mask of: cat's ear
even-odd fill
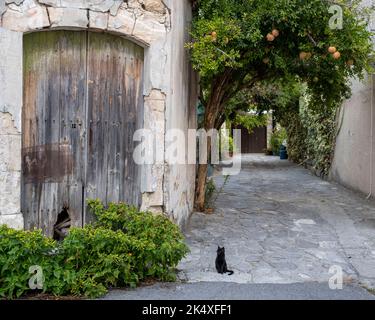
[[[219,251],[221,249],[219,245],[218,248]]]

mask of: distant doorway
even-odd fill
[[[244,127],[242,126],[238,126],[233,129],[240,129],[241,131],[241,153],[245,154],[248,153],[264,153],[264,152],[267,148],[267,127],[259,127],[254,129],[253,132],[249,133],[249,131]]]

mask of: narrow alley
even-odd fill
[[[183,284],[159,285],[128,291],[111,292],[106,299],[168,298],[181,299],[197,298],[270,299],[312,299],[370,299],[374,297],[363,288],[375,288],[375,231],[375,202],[343,187],[323,180],[313,175],[307,170],[288,161],[283,161],[276,157],[268,157],[261,155],[244,155],[242,159],[242,171],[240,175],[232,176],[227,179],[217,172],[214,179],[218,192],[214,195],[215,207],[213,215],[194,213],[185,233],[191,252],[179,265],[179,277]],[[228,268],[235,272],[232,276],[218,274],[215,269],[216,246],[225,246]],[[343,290],[330,290],[328,280],[342,267],[344,284]]]
[[[375,284],[375,201],[364,200],[364,197],[340,186],[324,181],[313,175],[307,170],[288,161],[283,161],[275,157],[268,157],[261,155],[244,155],[241,175],[230,177],[224,185],[225,177],[219,175],[214,178],[219,193],[215,202],[215,211],[213,215],[197,214],[193,215],[187,234],[187,240],[192,252],[180,265],[188,281],[228,281],[242,283],[272,283],[327,282],[333,274],[328,273],[332,266],[342,267],[345,282],[361,282],[371,287]],[[217,245],[225,246],[228,266],[236,272],[233,276],[223,276],[216,274],[214,264]]]

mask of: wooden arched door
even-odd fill
[[[143,74],[143,49],[132,42],[116,36],[106,34],[81,31],[55,31],[27,34],[24,38],[24,96],[22,152],[22,209],[27,229],[40,228],[51,237],[59,214],[64,211],[68,212],[73,226],[81,226],[92,219],[88,216],[85,200],[91,198],[99,198],[106,203],[121,201],[136,205],[140,204],[139,171],[132,157],[134,147],[133,140],[133,133],[142,126],[143,112],[142,78]]]

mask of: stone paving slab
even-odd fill
[[[227,282],[261,284],[267,283],[284,284],[307,282],[327,282],[332,275],[328,270],[335,265],[343,269],[345,283],[362,283],[370,287],[375,287],[375,201],[330,182],[324,181],[313,175],[306,169],[275,157],[268,157],[261,155],[246,155],[242,160],[243,169],[240,175],[230,177],[217,197],[214,214],[210,215],[198,213],[194,214],[186,231],[187,242],[191,249],[190,255],[179,264],[180,278],[189,282]],[[218,245],[226,247],[228,267],[236,272],[231,276],[223,276],[216,273],[215,266],[216,249]],[[219,190],[225,181],[223,176],[217,175],[214,179]]]

